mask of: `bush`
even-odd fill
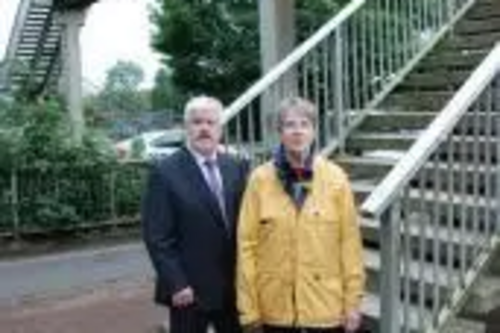
[[[98,224],[116,218],[121,214],[138,214],[140,193],[142,189],[142,166],[125,166],[118,163],[114,152],[108,139],[97,131],[88,131],[80,143],[72,139],[71,130],[67,117],[61,105],[55,101],[47,101],[35,103],[5,102],[0,103],[0,231],[13,231],[14,220],[18,222],[18,232],[73,228],[80,225]]]

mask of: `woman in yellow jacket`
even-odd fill
[[[354,332],[359,328],[361,320],[360,308],[365,280],[360,233],[352,193],[346,175],[338,166],[313,152],[314,131],[316,119],[316,110],[313,104],[301,98],[288,98],[279,105],[278,124],[281,144],[271,160],[255,169],[251,176],[243,201],[239,220],[238,231],[237,297],[241,323],[247,332],[283,333],[300,332]]]

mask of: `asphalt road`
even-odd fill
[[[93,250],[81,250],[62,254],[41,256],[30,258],[0,261],[0,333],[88,333],[100,332],[143,333],[157,332],[159,327],[166,319],[167,311],[163,308],[154,305],[152,300],[153,288],[151,267],[142,244],[135,243],[124,245],[100,248]]]
[[[0,304],[16,302],[22,299],[47,296],[95,288],[105,284],[144,280],[152,277],[152,270],[143,245],[139,243],[133,243],[124,245],[88,250],[90,249],[25,259],[5,260],[0,261]]]

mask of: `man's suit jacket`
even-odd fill
[[[144,198],[142,215],[144,240],[157,275],[155,300],[161,304],[170,305],[172,294],[188,286],[194,288],[196,305],[205,310],[217,310],[234,304],[235,229],[240,202],[244,190],[248,168],[246,163],[224,154],[219,154],[217,160],[223,183],[225,201],[226,221],[224,219],[216,198],[210,190],[194,157],[187,149],[183,148],[152,166]]]

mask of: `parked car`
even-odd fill
[[[114,145],[119,159],[124,160],[148,160],[160,158],[170,155],[183,145],[184,141],[184,131],[181,129],[172,129],[168,130],[146,132],[128,139],[119,142]]]

